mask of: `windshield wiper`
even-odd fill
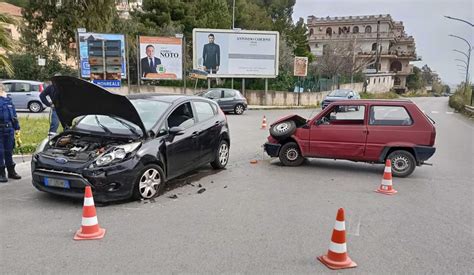
[[[109,134],[113,133],[105,126],[100,122],[97,115],[93,116],[95,117],[96,124],[97,123],[104,131],[105,132],[108,134]]]
[[[135,129],[135,128],[121,119],[118,118],[113,116],[109,116],[113,119],[117,121],[127,128],[131,132],[137,136],[141,136]]]

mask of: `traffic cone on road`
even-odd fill
[[[376,192],[388,195],[392,195],[397,193],[397,192],[394,188],[393,190],[392,181],[391,163],[391,159],[387,159],[386,161],[384,173],[383,178],[381,184],[377,190],[374,191]]]
[[[267,125],[266,116],[263,116],[263,121],[262,122],[261,129],[266,129]]]
[[[82,220],[81,227],[74,236],[74,240],[84,240],[101,239],[104,237],[106,229],[100,228],[96,214],[96,211],[92,194],[91,187],[86,185],[84,199]]]
[[[344,209],[340,208],[337,213],[336,222],[333,231],[327,255],[324,255],[317,258],[320,261],[330,269],[340,269],[353,268],[358,265],[350,259],[347,253],[346,239],[345,228]]]

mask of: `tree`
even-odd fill
[[[309,33],[303,18],[300,18],[295,25],[291,27],[293,31],[289,35],[290,37],[289,42],[293,48],[293,52],[295,56],[303,56],[308,57],[309,63],[313,62],[314,57],[310,51],[307,33]]]
[[[6,29],[6,24],[14,24],[16,23],[14,19],[4,14],[0,14],[0,47],[5,53],[0,53],[0,71],[5,71],[8,76],[13,76],[13,69],[11,63],[6,54],[11,51],[15,48],[15,44],[11,36]]]
[[[418,90],[424,87],[424,85],[422,73],[421,69],[415,66],[413,68],[413,74],[409,75],[407,78],[407,88],[410,90]]]

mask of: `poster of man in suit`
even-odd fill
[[[208,35],[208,41],[209,43],[204,45],[203,50],[202,56],[204,69],[207,72],[212,74],[216,74],[218,72],[220,64],[220,49],[219,45],[215,43],[215,37],[212,33]]]
[[[182,45],[182,39],[174,37],[159,37],[139,36],[140,64],[140,74],[142,79],[147,80],[158,80],[162,79],[177,80],[181,80],[183,72]]]
[[[146,75],[150,73],[157,73],[157,65],[161,65],[161,61],[159,58],[155,57],[155,48],[154,46],[150,44],[151,45],[147,45],[145,50],[146,52],[146,57],[142,58],[141,61],[141,75],[146,78]]]

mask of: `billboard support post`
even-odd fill
[[[231,78],[231,88],[234,89],[234,78]]]
[[[77,56],[78,74],[78,78],[81,79],[81,64],[80,47],[79,36],[79,32],[76,28],[76,52]]]
[[[183,40],[182,44],[183,52],[182,54],[183,58],[183,76],[184,87],[183,94],[186,94],[186,76],[187,78],[186,69],[186,39],[184,35],[183,36]]]
[[[141,76],[140,67],[140,46],[139,35],[137,35],[137,60],[136,64],[137,68],[137,92],[140,93]]]
[[[131,80],[130,71],[129,54],[129,44],[127,40],[128,36],[126,34],[125,36],[125,47],[127,62],[126,66],[127,72],[128,95],[129,94],[131,93]]]
[[[265,98],[265,105],[268,105],[267,99],[268,89],[268,78],[265,78],[265,90],[264,94]]]
[[[209,78],[207,79],[208,83],[208,89],[212,88],[211,87],[211,79]]]
[[[242,78],[242,92],[245,97],[245,78]]]

